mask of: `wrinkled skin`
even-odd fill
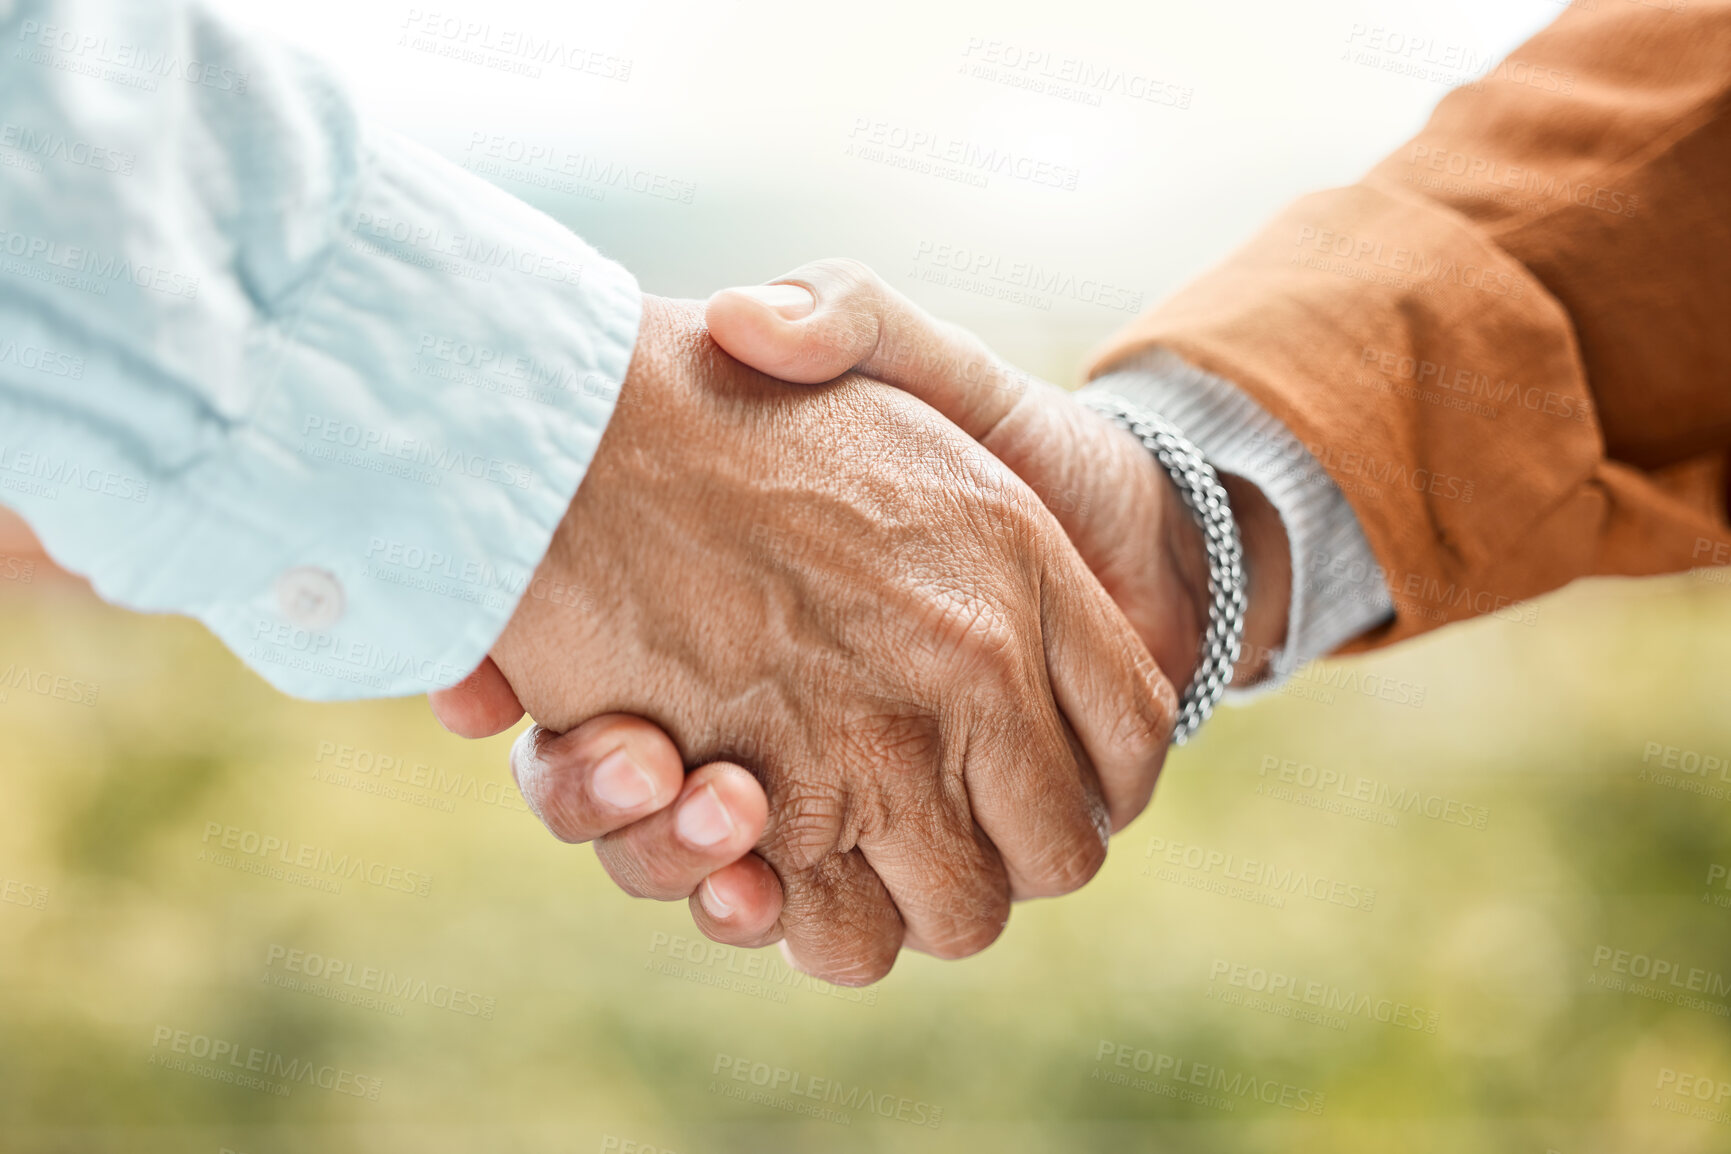
[[[675,787],[650,736],[632,736],[667,807],[610,833],[572,799],[584,790],[548,768],[546,735],[533,735],[515,763],[531,803],[561,836],[596,836],[603,862],[629,893],[668,898],[691,894],[704,863],[657,851],[694,795],[740,803],[719,846],[764,821],[756,849],[775,875],[748,879],[767,898],[781,888],[780,921],[748,935],[760,941],[783,935],[802,968],[834,981],[860,983],[881,977],[903,945],[948,957],[977,951],[1002,931],[1011,898],[1069,892],[1099,869],[1108,833],[1145,807],[1165,753],[1176,697],[1145,647],[1039,499],[1012,471],[916,397],[855,375],[815,388],[785,384],[737,364],[707,336],[700,305],[651,300],[617,411],[539,573],[585,591],[585,609],[526,598],[492,654],[505,683],[541,726],[558,732],[598,717],[637,715],[665,729],[684,764],[714,763]],[[749,784],[729,762],[749,768],[767,795],[767,816],[750,813]],[[606,751],[586,729],[591,760]]]

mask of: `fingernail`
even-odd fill
[[[734,290],[763,304],[786,320],[798,320],[810,315],[815,310],[815,296],[808,288],[794,284],[773,284],[739,288]]]
[[[689,844],[698,847],[708,847],[720,843],[734,833],[734,822],[712,785],[705,785],[682,804],[676,817],[676,827],[681,838]]]
[[[700,886],[699,900],[706,912],[718,919],[726,919],[732,915],[733,907],[723,900],[710,879],[706,877]]]
[[[647,804],[655,795],[655,784],[643,768],[639,766],[621,749],[611,753],[599,762],[590,777],[590,788],[596,798],[609,807],[621,811],[633,811]]]

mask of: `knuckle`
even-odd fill
[[[846,987],[862,987],[874,984],[886,976],[893,967],[895,959],[893,955],[887,957],[875,957],[855,959],[838,963],[828,962],[813,967],[813,976],[831,985]]]
[[[825,791],[801,790],[787,792],[772,808],[762,842],[761,856],[784,874],[811,872],[837,852],[839,846],[843,819],[842,809],[835,798]]]
[[[742,949],[759,949],[773,944],[782,937],[776,926],[740,926],[712,924],[707,918],[694,911],[694,920],[705,937],[719,944]]]
[[[1031,889],[1030,896],[1047,897],[1060,896],[1077,891],[1095,877],[1104,864],[1107,854],[1106,843],[1096,829],[1091,834],[1074,838],[1068,844],[1049,851],[1037,858],[1027,872],[1026,880]]]
[[[1001,522],[1013,528],[1024,537],[1043,536],[1055,526],[1049,511],[1038,495],[1005,467],[1002,471],[994,473],[994,478],[1001,479],[1004,483],[991,485],[985,494],[992,510]],[[1061,533],[1055,533],[1053,539],[1061,539]]]
[[[967,914],[947,919],[922,931],[920,945],[922,952],[948,961],[968,957],[987,949],[998,939],[1007,925],[1009,910],[1007,900],[1000,904],[980,903],[980,908]]]
[[[821,299],[831,323],[839,327],[841,335],[837,338],[854,356],[857,364],[871,358],[881,339],[886,287],[874,270],[862,262],[849,258],[827,258],[808,265],[790,276],[790,280],[806,282]]]
[[[512,759],[512,770],[520,792],[529,808],[555,837],[568,844],[587,842],[593,835],[589,829],[588,815],[580,786],[539,756],[520,760],[514,755]]]
[[[988,455],[968,462],[971,480],[966,490],[973,518],[985,527],[1005,569],[1015,564],[1033,589],[1036,571],[1049,568],[1055,560],[1070,553],[1071,547],[1060,525],[1037,493],[997,459]]]
[[[622,852],[604,839],[596,842],[595,849],[597,858],[608,876],[621,891],[634,898],[649,898],[654,896],[652,889],[642,872],[641,865],[630,854]]]
[[[1009,878],[997,848],[968,817],[964,811],[949,818],[904,819],[894,841],[872,847],[870,861],[880,872],[887,868],[903,883],[891,889],[891,897],[907,931],[907,946],[939,958],[952,959],[970,956],[990,946],[1002,934],[1010,912]]]
[[[579,844],[590,840],[595,836],[586,806],[576,795],[578,791],[567,784],[559,783],[540,799],[539,813],[544,824],[557,839],[567,844]]]
[[[530,800],[530,781],[539,774],[540,752],[545,742],[544,733],[539,726],[533,726],[521,734],[513,743],[508,760],[513,779],[526,800]]]
[[[808,963],[811,974],[833,985],[856,987],[873,984],[888,974],[893,967],[901,944],[899,939],[865,939],[851,938],[846,942],[830,940],[819,944],[816,956]],[[807,951],[801,950],[798,955],[805,961]]]
[[[822,259],[810,267],[833,284],[843,296],[872,298],[882,291],[883,283],[874,268],[855,258],[838,257]]]
[[[936,718],[928,714],[909,711],[889,710],[878,712],[864,712],[852,718],[836,740],[837,772],[857,780],[899,781],[937,765],[942,757],[941,726]],[[856,792],[849,803],[862,800]]]
[[[604,869],[619,888],[632,897],[660,900],[670,900],[688,896],[691,888],[678,875],[678,867],[666,861],[659,855],[640,852],[638,847],[609,838],[596,841],[596,853]]]
[[[985,593],[958,586],[933,592],[919,621],[920,636],[930,651],[957,671],[1003,684],[1020,684],[1027,671],[1027,631],[1021,628],[1010,611]]]
[[[1129,696],[1130,708],[1114,715],[1113,724],[1109,737],[1115,748],[1133,761],[1158,763],[1163,759],[1176,723],[1178,700],[1173,685],[1143,648],[1138,645],[1132,657],[1134,682]]]
[[[862,870],[863,860],[857,850],[828,857],[798,878],[782,872],[786,899],[782,921],[802,970],[837,985],[863,986],[881,979],[893,966],[906,934],[898,912],[870,869]]]

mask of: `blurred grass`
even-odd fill
[[[1731,754],[1731,591],[1700,578],[1584,585],[1541,602],[1534,626],[1487,619],[1348,667],[1424,688],[1420,708],[1337,688],[1332,702],[1284,693],[1221,716],[1198,743],[1174,756],[1150,811],[1118,839],[1103,876],[1077,896],[1021,907],[997,947],[960,964],[907,956],[867,1001],[790,976],[776,953],[706,952],[681,907],[632,902],[613,891],[587,850],[559,845],[512,804],[503,738],[469,745],[440,732],[419,700],[318,707],[278,697],[192,623],[129,615],[47,582],[0,595],[0,666],[64,674],[101,687],[92,707],[10,687],[0,708],[0,883],[14,882],[0,906],[0,1146],[9,1151],[393,1151],[606,1151],[633,1142],[668,1152],[882,1151],[1689,1152],[1731,1149],[1731,1126],[1667,1113],[1656,1080],[1665,1067],[1731,1081],[1731,1019],[1591,985],[1599,946],[1731,971],[1731,912],[1703,898],[1710,864],[1731,864],[1731,804],[1640,779],[1647,742]],[[150,1064],[159,1028],[180,1029],[381,1080],[376,1102],[299,1083],[281,1097]],[[426,898],[350,878],[334,894],[198,860],[212,822],[432,876]],[[1264,759],[1287,759],[1483,807],[1483,830],[1402,814],[1394,826],[1297,805],[1269,792]],[[1183,843],[1377,891],[1369,911],[1290,894],[1279,908],[1162,880],[1152,846]],[[1210,997],[1216,964],[1252,966],[1436,1013],[1434,1034],[1343,1013],[1339,1029]],[[271,947],[310,951],[493,1000],[491,1018],[455,1013],[409,995],[370,1009],[271,984]],[[943,1114],[937,1129],[844,1109],[845,1125],[725,1097],[717,1057],[781,1068]],[[1235,1097],[1230,1110],[1109,1083],[1101,1043],[1323,1094],[1320,1116]],[[486,783],[450,799],[450,812],[321,780],[345,744]]]

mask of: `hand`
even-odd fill
[[[715,342],[742,362],[786,381],[819,383],[852,370],[903,388],[943,413],[1022,478],[1047,503],[1085,560],[1180,690],[1199,663],[1200,642],[1207,625],[1207,562],[1200,531],[1164,470],[1141,444],[1063,391],[1004,363],[972,333],[926,314],[858,261],[826,260],[807,265],[768,285],[722,291],[710,299],[706,317]],[[1270,656],[1285,640],[1291,589],[1290,549],[1280,517],[1257,487],[1239,478],[1223,476],[1245,548],[1251,584],[1243,656],[1235,671],[1234,685],[1250,684],[1265,674]]]
[[[585,590],[597,609],[586,616],[540,601],[525,601],[493,652],[497,665],[446,702],[461,727],[465,707],[512,691],[551,730],[602,714],[634,713],[662,724],[689,762],[739,759],[759,772],[772,805],[760,847],[786,897],[779,924],[801,966],[830,980],[860,982],[882,976],[903,944],[949,957],[974,952],[1001,932],[1010,898],[1069,891],[1099,868],[1107,829],[1123,825],[1147,803],[1171,727],[1175,694],[1048,513],[1019,480],[916,399],[852,377],[818,390],[791,388],[735,365],[708,340],[695,307],[649,300],[638,350],[607,434],[542,567],[543,574]],[[597,848],[617,881],[635,894],[684,897],[699,881],[661,858],[672,816],[661,813],[603,837]],[[578,797],[566,778],[532,775],[525,789]],[[530,797],[557,832],[590,835],[593,825],[560,831],[556,808]],[[740,828],[722,803],[716,827]]]
[[[819,382],[855,369],[904,388],[931,404],[1000,458],[1042,497],[1161,665],[1181,678],[1195,668],[1206,621],[1206,560],[1199,532],[1164,471],[1140,444],[1062,392],[1003,363],[969,332],[931,318],[855,261],[825,261],[806,266],[774,284],[717,293],[706,314],[714,340],[743,362],[789,381]],[[1264,673],[1269,655],[1285,638],[1291,579],[1288,544],[1279,517],[1257,488],[1237,478],[1224,477],[1244,541],[1252,584],[1244,657],[1235,672],[1235,683],[1246,684]],[[778,912],[776,890],[758,882],[751,858],[713,873],[692,904],[695,920],[714,939],[742,946],[759,945]],[[576,757],[549,772],[581,779],[588,766]]]

